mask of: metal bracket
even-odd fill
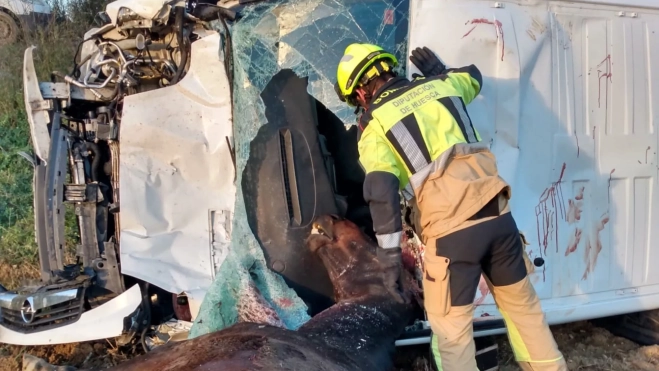
[[[40,82],[39,84],[39,88],[42,95],[43,99],[54,99],[69,100],[70,94],[68,84],[64,83]]]
[[[64,184],[64,201],[68,203],[79,202],[92,202],[97,203],[103,201],[103,196],[101,192],[97,183],[92,183],[88,184]]]
[[[53,109],[53,105],[52,101],[46,101],[43,100],[39,101],[33,101],[29,102],[30,108],[31,110],[36,111],[46,111],[51,110]]]
[[[638,13],[634,12],[627,13],[623,11],[619,11],[617,14],[618,17],[623,17],[638,18]]]
[[[122,294],[125,290],[123,279],[121,275],[117,258],[117,245],[113,242],[105,242],[104,246],[105,254],[105,259],[100,258],[94,259],[92,266],[97,275],[96,277],[98,285],[117,294]]]
[[[616,291],[616,295],[631,295],[638,294],[638,289],[636,288],[627,288],[629,289],[617,290]]]

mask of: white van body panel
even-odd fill
[[[65,326],[56,327],[43,331],[26,334],[17,332],[7,327],[0,326],[0,343],[31,346],[40,345],[48,345],[81,342],[120,336],[124,328],[124,318],[129,316],[138,308],[142,301],[142,293],[139,285],[133,285],[131,288],[104,304],[82,314],[77,321]]]
[[[659,308],[659,271],[651,264],[659,259],[659,247],[655,217],[659,211],[657,178],[659,174],[657,150],[659,139],[656,129],[659,81],[659,44],[651,41],[659,37],[658,2],[636,1],[637,8],[592,1],[582,2],[552,1],[516,2],[412,0],[409,50],[422,46],[430,47],[450,68],[474,64],[482,71],[484,83],[480,96],[468,106],[469,113],[484,141],[489,142],[498,160],[501,174],[512,186],[512,211],[519,228],[529,243],[527,250],[531,258],[542,257],[546,262],[531,275],[550,324],[555,324]],[[476,293],[475,320],[501,319],[485,284]],[[409,76],[419,71],[407,60]]]
[[[47,14],[51,13],[51,8],[46,1],[42,0],[0,0],[0,9],[6,9],[15,15],[20,16],[25,15],[29,15],[33,13]]]
[[[215,31],[192,44],[190,69],[184,78],[176,85],[125,97],[120,137],[121,147],[120,167],[121,211],[120,216],[122,273],[144,280],[173,293],[187,293],[193,320],[205,295],[228,251],[236,190],[234,182],[234,165],[232,159],[233,133],[231,103],[228,80],[224,66],[217,53],[220,37]]]

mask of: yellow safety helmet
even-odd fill
[[[390,71],[393,67],[397,66],[398,62],[395,56],[376,45],[361,43],[353,43],[346,48],[343,56],[338,65],[337,72],[337,81],[335,85],[335,89],[337,94],[342,101],[347,103],[351,106],[356,106],[356,102],[351,97],[356,87],[368,83],[370,80],[384,72]]]

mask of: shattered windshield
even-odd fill
[[[299,75],[309,78],[309,93],[347,123],[355,122],[353,111],[338,99],[333,89],[337,65],[346,47],[353,42],[374,43],[394,53],[400,62],[405,61],[407,42],[409,0],[354,0],[346,1],[324,0],[280,2],[276,5],[255,7],[232,31],[234,42],[234,61],[237,70],[236,81],[239,88],[241,79],[245,84],[238,98],[249,97],[247,83],[261,91],[273,75],[282,69],[291,69]],[[243,112],[240,108],[241,102],[237,99],[238,112]],[[245,103],[251,104],[253,100],[247,99]]]
[[[340,101],[334,90],[335,75],[338,62],[347,46],[355,41],[377,44],[395,54],[399,61],[398,72],[404,73],[407,48],[409,0],[293,0],[289,1],[270,1],[245,8],[239,21],[229,27],[232,46],[233,74],[233,101],[234,143],[236,158],[236,185],[241,184],[244,169],[250,154],[250,143],[263,125],[267,124],[261,93],[273,77],[282,70],[289,69],[302,78],[307,78],[308,92],[347,125],[355,124],[354,110]],[[262,250],[248,225],[242,187],[238,187],[231,236],[231,247],[202,305],[190,335],[194,337],[229,326],[236,322],[240,312],[249,306],[246,300],[256,300],[253,295],[245,295],[255,287],[287,328],[296,329],[309,319],[306,306],[280,277],[267,268]],[[259,320],[267,322],[268,311],[261,311]]]

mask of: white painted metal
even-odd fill
[[[0,0],[0,9],[5,9],[15,15],[19,16],[30,15],[34,13],[45,14],[50,14],[52,10],[49,4],[44,0]]]
[[[111,338],[121,335],[124,327],[124,317],[131,315],[140,304],[142,299],[139,285],[133,285],[130,289],[106,303],[96,308],[82,314],[79,320],[69,325],[45,331],[29,334],[18,333],[0,325],[0,343],[20,345],[47,345],[89,341],[98,339]]]
[[[24,100],[28,122],[30,126],[31,140],[36,155],[42,162],[47,163],[49,159],[50,143],[50,137],[47,125],[51,122],[47,111],[48,107],[41,93],[34,64],[33,51],[37,47],[31,46],[25,50],[24,57],[23,76],[24,96]]]
[[[481,94],[468,108],[473,121],[498,158],[502,176],[512,184],[512,210],[520,229],[527,236],[531,258],[544,256],[546,264],[531,276],[551,324],[568,322],[648,309],[659,308],[659,271],[652,266],[659,256],[656,215],[659,211],[657,195],[659,137],[655,128],[659,61],[659,44],[653,42],[659,35],[659,11],[650,9],[614,6],[596,2],[541,1],[502,2],[503,6],[494,8],[492,1],[456,1],[412,0],[410,50],[418,46],[429,46],[449,67],[477,64],[485,77]],[[478,291],[476,317],[501,318],[491,297]],[[638,6],[659,6],[656,2],[636,1]],[[410,64],[410,75],[417,70]]]
[[[231,220],[235,200],[234,167],[227,139],[232,139],[232,115],[228,81],[223,64],[218,55],[220,36],[216,32],[192,44],[190,71],[178,85],[125,97],[121,129],[120,186],[121,211],[120,216],[122,273],[139,278],[173,293],[188,292],[191,302],[192,315],[195,316],[206,289],[210,286],[217,267],[222,263],[228,252]]]
[[[106,12],[111,20],[111,24],[117,26],[117,19],[122,8],[128,9],[144,19],[153,20],[162,20],[169,16],[172,6],[181,6],[182,2],[179,0],[142,0],[138,1],[130,0],[119,0],[109,3],[106,7]]]

